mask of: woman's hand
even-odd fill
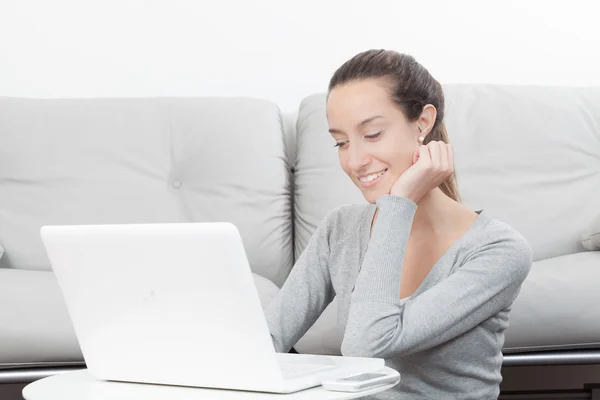
[[[454,156],[452,146],[441,141],[433,141],[425,145],[421,145],[415,153],[413,157],[413,165],[406,170],[398,179],[391,188],[390,194],[403,197],[417,203],[428,193],[449,178],[454,172]]]

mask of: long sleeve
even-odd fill
[[[266,309],[267,323],[277,352],[288,352],[315,322],[333,298],[333,291],[329,269],[329,238],[328,231],[331,212],[321,223],[309,241],[307,246],[298,259],[281,289]]]
[[[458,269],[442,281],[414,298],[400,299],[400,283],[403,259],[417,205],[403,198],[386,195],[378,198],[379,215],[352,296],[347,325],[342,345],[342,354],[349,356],[359,356],[393,358],[425,350],[450,340],[472,329],[510,305],[516,296],[531,267],[531,251],[527,242],[517,235],[506,234],[478,237],[481,242]]]

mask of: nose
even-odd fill
[[[348,165],[349,169],[355,172],[363,170],[365,166],[369,164],[370,160],[370,156],[368,153],[360,143],[352,143],[348,148]]]

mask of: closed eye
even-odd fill
[[[366,135],[365,138],[372,139],[374,139],[380,136],[382,132],[381,130],[380,132],[370,135]]]
[[[365,138],[370,139],[375,139],[378,137],[382,134],[382,131],[381,131],[371,135],[365,135]],[[341,148],[345,146],[348,142],[347,141],[345,142],[338,142],[333,146]]]

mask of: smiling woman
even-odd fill
[[[345,150],[351,141],[355,142],[352,153],[340,151],[340,162],[344,171],[353,179],[364,183],[364,179],[374,173],[385,172],[389,168],[383,168],[379,171],[367,172],[363,170],[366,164],[361,164],[371,157],[379,160],[382,164],[391,159],[394,167],[387,176],[387,182],[394,182],[400,174],[414,163],[415,147],[415,138],[424,144],[434,141],[449,142],[444,122],[444,97],[441,85],[419,64],[412,57],[383,51],[374,51],[361,54],[337,70],[330,82],[327,106],[327,115],[330,126],[330,132],[336,141],[340,150]],[[455,175],[453,174],[440,184],[440,189],[450,198],[459,202],[459,196],[455,181]],[[377,198],[377,192],[366,198],[372,202]]]
[[[400,384],[390,391],[379,394],[377,398],[404,399],[438,398],[489,399],[498,397],[503,344],[511,307],[531,266],[531,248],[521,234],[482,210],[474,211],[461,204],[454,178],[454,152],[444,126],[444,96],[440,85],[413,57],[392,51],[372,50],[355,55],[335,72],[330,83],[326,109],[330,132],[338,149],[340,165],[369,203],[365,205],[349,205],[332,210],[321,223],[281,289],[267,310],[267,319],[275,348],[286,353],[313,324],[335,295],[338,299],[338,322],[344,334],[341,350],[345,356],[382,357],[403,376]]]

